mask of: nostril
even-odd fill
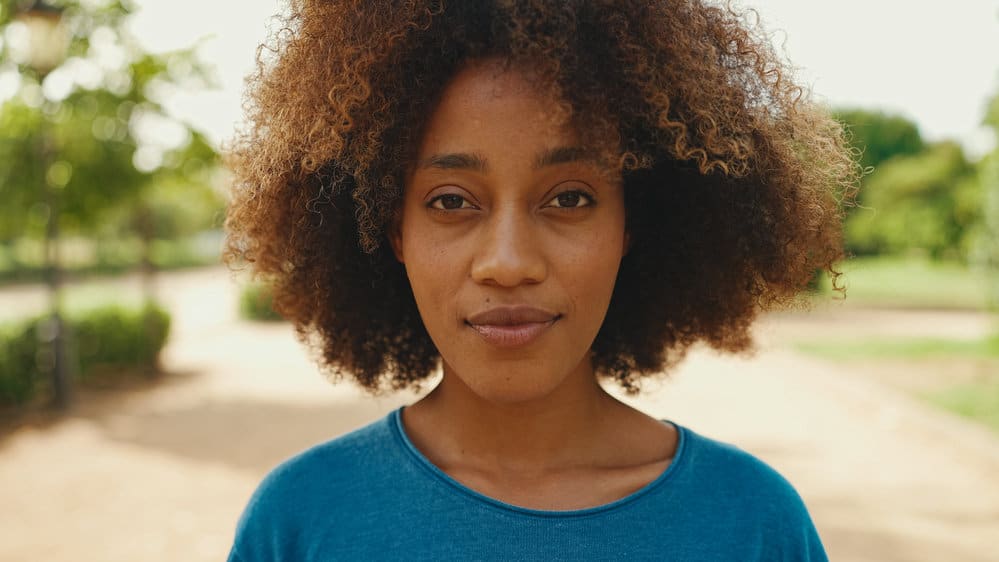
[[[523,220],[497,221],[492,229],[485,230],[472,262],[471,277],[478,283],[492,283],[502,286],[510,287],[528,283],[537,283],[543,281],[548,273],[545,257],[537,235],[523,225]]]

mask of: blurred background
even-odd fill
[[[269,308],[266,289],[219,265],[227,176],[218,154],[241,123],[243,77],[252,71],[257,47],[276,27],[270,17],[284,6],[273,0],[1,1],[0,6],[0,560],[217,560],[226,556],[238,514],[261,477],[288,455],[382,416],[416,395],[367,397],[347,385],[331,385],[316,373],[308,351]],[[757,326],[759,349],[752,357],[724,357],[702,350],[633,402],[644,410],[752,451],[790,478],[807,502],[833,560],[999,560],[999,68],[999,0],[960,0],[930,11],[902,1],[816,3],[788,0],[745,0],[798,68],[798,79],[844,123],[868,172],[844,230],[851,258],[841,265],[848,298],[838,298],[825,277],[816,277],[809,309],[766,315]]]

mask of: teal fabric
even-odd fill
[[[662,475],[635,493],[607,505],[575,511],[539,511],[506,504],[466,488],[430,463],[405,436],[399,409],[375,423],[301,453],[274,469],[257,489],[243,513],[229,558],[230,562],[365,560],[531,560],[826,561],[827,557],[804,504],[792,486],[772,468],[742,450],[701,436],[677,424],[679,444],[673,461]]]

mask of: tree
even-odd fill
[[[151,298],[152,276],[150,242],[155,231],[149,198],[150,187],[167,179],[177,180],[187,176],[186,157],[214,158],[214,151],[191,127],[170,118],[162,108],[161,92],[170,86],[208,86],[210,76],[191,49],[160,55],[145,53],[122,26],[132,7],[124,0],[96,1],[62,0],[55,7],[38,5],[35,0],[0,0],[0,75],[17,76],[17,93],[0,105],[0,161],[11,163],[0,174],[0,198],[8,203],[0,207],[0,242],[16,236],[37,236],[44,224],[46,247],[47,280],[51,297],[50,347],[56,405],[68,406],[70,391],[61,316],[58,241],[62,226],[81,233],[92,233],[111,210],[125,206],[134,209],[135,223],[143,239],[147,299]],[[67,58],[42,65],[28,65],[33,41],[27,24],[15,16],[31,6],[37,22],[61,22],[44,44],[67,43]],[[143,141],[142,128],[150,119],[169,124],[181,132],[178,143],[168,146]]]
[[[19,164],[0,169],[0,198],[8,203],[0,208],[0,241],[23,235],[38,235],[46,212],[41,186],[47,183],[60,192],[59,221],[67,231],[83,234],[93,233],[112,209],[139,204],[151,186],[170,180],[175,184],[202,182],[202,178],[183,173],[190,158],[213,164],[217,157],[202,135],[188,125],[172,119],[162,107],[161,92],[169,86],[204,87],[211,84],[208,70],[198,61],[193,48],[159,55],[146,54],[122,28],[131,6],[121,0],[94,8],[74,2],[65,2],[67,26],[72,32],[68,59],[41,83],[31,69],[17,62],[7,41],[0,48],[0,72],[18,71],[20,86],[17,94],[0,105],[0,160]],[[152,146],[141,141],[143,123],[154,120],[180,131],[181,143],[172,147]],[[105,61],[97,62],[96,44],[106,50],[109,45],[121,54],[119,66],[108,66]],[[0,11],[0,24],[9,27],[15,2],[7,0]],[[51,159],[44,166],[31,165],[40,159],[39,145],[48,143]]]
[[[834,110],[834,117],[844,125],[850,136],[851,145],[861,152],[860,164],[866,169],[871,167],[875,172],[880,164],[896,156],[911,155],[921,152],[925,148],[925,144],[915,123],[904,117],[879,111],[854,108]]]
[[[876,179],[884,164],[895,158],[915,155],[924,150],[926,146],[915,123],[901,116],[878,111],[856,108],[842,108],[834,112],[834,117],[844,125],[852,148],[859,154],[859,162],[866,172],[856,199],[857,205],[847,208],[847,232],[844,244],[849,254],[869,254],[883,252],[888,245],[883,238],[869,239],[876,227],[872,222],[870,211],[871,199],[879,200],[878,196],[870,194],[872,181],[877,188]]]
[[[989,101],[983,123],[992,129],[997,143],[991,152],[985,156],[979,164],[979,173],[983,190],[984,203],[983,207],[984,217],[980,260],[986,267],[990,274],[989,288],[991,305],[995,310],[999,311],[999,92]]]
[[[896,156],[884,162],[866,181],[864,207],[855,211],[847,220],[846,233],[849,246],[861,254],[900,254],[915,251],[924,252],[934,258],[967,258],[974,231],[981,221],[982,191],[973,167],[957,143],[948,141],[935,144],[918,154],[909,156]]]

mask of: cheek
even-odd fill
[[[560,255],[558,281],[570,302],[573,316],[588,326],[586,330],[596,330],[606,314],[613,292],[622,255],[623,233],[619,235],[612,231],[601,231],[600,235],[581,236],[574,239],[573,243],[564,247]],[[595,331],[585,336],[595,335]]]
[[[611,218],[592,228],[579,232],[574,236],[565,239],[557,255],[562,256],[561,262],[574,271],[577,280],[599,284],[606,284],[609,277],[611,284],[616,277],[616,272],[622,259],[625,236],[623,222]]]
[[[417,227],[403,230],[401,246],[406,270],[417,304],[427,322],[431,322],[427,315],[439,316],[449,304],[447,296],[456,290],[455,284],[462,280],[461,267],[445,240],[439,240]]]

